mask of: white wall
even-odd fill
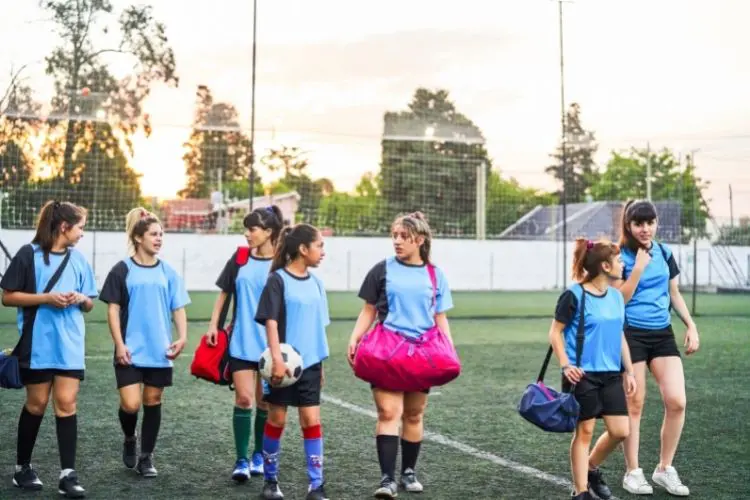
[[[536,241],[483,241],[450,239],[433,241],[433,259],[445,272],[453,290],[540,290],[562,287],[563,273],[569,273],[569,266],[562,267],[562,245],[556,242]],[[189,290],[216,290],[213,283],[236,246],[245,244],[244,237],[237,235],[205,235],[169,233],[166,237],[161,257],[183,275]],[[393,252],[389,238],[362,238],[330,237],[325,240],[326,257],[316,273],[320,275],[329,290],[357,290],[368,270],[377,262]],[[93,263],[98,284],[102,284],[109,269],[125,255],[125,237],[123,233],[101,232],[88,232],[77,247]],[[698,248],[697,285],[733,285],[717,250],[707,242],[700,242]],[[681,278],[683,285],[692,283],[692,245],[675,245],[673,250],[683,271]],[[12,255],[34,235],[30,230],[2,230],[0,238]],[[743,277],[750,273],[750,247],[729,247],[739,265]],[[8,260],[3,256],[0,261],[3,270],[8,266]],[[572,248],[570,244],[567,257],[570,262]]]

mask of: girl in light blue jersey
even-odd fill
[[[638,458],[641,418],[646,392],[646,369],[648,368],[658,383],[665,410],[661,434],[661,444],[659,461],[652,475],[652,481],[676,496],[689,496],[689,488],[683,484],[673,464],[685,420],[686,393],[683,366],[672,325],[671,310],[675,311],[686,327],[684,346],[688,356],[699,349],[699,333],[679,289],[678,275],[680,271],[670,247],[654,240],[657,228],[657,215],[655,206],[649,200],[629,201],[623,209],[621,233],[622,256],[624,264],[623,278],[618,285],[625,299],[626,326],[625,331],[629,345],[639,390],[628,401],[631,424],[631,433],[625,444],[626,473],[623,479],[623,488],[633,494],[648,495],[653,493],[653,489],[646,479]]]
[[[126,228],[129,258],[117,263],[107,276],[99,299],[108,304],[108,323],[115,347],[114,358],[115,377],[120,397],[119,419],[124,436],[122,459],[125,465],[144,477],[154,477],[158,474],[153,462],[153,454],[161,422],[161,402],[164,388],[172,385],[173,362],[184,349],[187,338],[187,322],[185,308],[190,302],[182,279],[172,267],[157,257],[162,246],[163,230],[157,217],[143,208],[134,208],[126,216]],[[136,425],[141,404],[144,412],[141,430],[141,445],[140,456],[136,451]],[[173,319],[178,333],[177,341],[172,339],[172,323]]]
[[[562,383],[563,391],[573,393],[580,406],[579,418],[570,448],[570,457],[574,487],[573,498],[577,500],[610,499],[612,494],[598,468],[629,433],[629,423],[625,393],[632,394],[636,388],[628,346],[623,333],[624,317],[624,302],[621,292],[609,285],[621,277],[622,265],[619,246],[606,241],[591,242],[584,239],[577,239],[573,257],[573,277],[576,282],[559,297],[549,335],[549,341],[560,363],[563,377]],[[606,430],[590,449],[597,418],[604,419]],[[582,311],[584,340],[579,360],[576,339]]]
[[[79,483],[75,467],[77,440],[77,399],[80,383],[84,378],[85,328],[83,313],[91,311],[97,292],[93,271],[83,255],[73,248],[82,238],[87,214],[85,209],[68,202],[49,201],[41,208],[35,236],[30,245],[24,245],[13,258],[0,283],[3,292],[2,305],[17,307],[20,338],[14,353],[18,356],[21,379],[26,391],[26,400],[18,422],[17,455],[13,485],[24,490],[40,490],[43,484],[31,464],[31,458],[37,436],[50,396],[53,400],[61,470],[58,488],[60,493],[68,498],[83,498],[86,492]]]
[[[255,319],[266,328],[267,339],[272,359],[272,376],[263,399],[271,405],[265,427],[263,447],[265,481],[261,496],[266,500],[276,500],[284,498],[279,486],[279,457],[282,434],[285,426],[288,406],[297,407],[303,436],[309,482],[306,500],[326,500],[323,471],[323,439],[320,418],[320,405],[323,382],[323,361],[329,357],[326,328],[330,322],[326,293],[321,280],[308,270],[318,266],[324,256],[322,236],[316,228],[307,224],[297,224],[282,231],[268,279],[261,295]],[[303,372],[295,383],[284,388],[274,387],[290,372],[283,359],[280,347],[281,342],[291,345],[301,355]]]
[[[431,230],[423,215],[418,212],[396,218],[391,229],[395,255],[380,262],[371,269],[361,285],[359,296],[365,303],[351,335],[348,350],[349,363],[353,366],[357,346],[376,320],[390,330],[415,339],[436,326],[453,343],[446,312],[453,307],[451,291],[444,273],[436,267],[437,289],[435,295],[427,267],[430,262]],[[397,497],[399,485],[407,492],[418,493],[423,491],[423,486],[416,477],[416,467],[424,432],[423,421],[429,390],[422,392],[396,392],[373,386],[372,390],[378,417],[375,434],[378,458],[381,470],[381,482],[374,494],[376,498],[389,499]],[[395,472],[400,443],[402,455],[400,481],[396,483]]]
[[[233,319],[229,355],[229,369],[235,389],[235,404],[233,412],[233,431],[236,453],[236,460],[231,479],[243,483],[251,476],[263,475],[263,462],[262,449],[264,428],[267,417],[268,405],[262,400],[263,394],[261,379],[258,375],[258,362],[267,345],[265,327],[254,320],[262,290],[267,282],[276,243],[283,226],[283,215],[276,205],[256,209],[245,217],[243,224],[246,230],[245,237],[251,250],[249,261],[239,269],[235,254],[228,261],[216,283],[221,291],[215,303],[207,335],[209,345],[216,345],[218,325],[227,301],[233,293],[235,314]],[[251,430],[254,429],[254,444],[252,456],[249,461],[248,452]],[[258,403],[254,424],[251,420],[254,401]]]

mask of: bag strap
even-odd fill
[[[70,259],[71,254],[71,250],[68,250],[59,266],[51,277],[44,289],[42,293],[45,294],[49,293],[59,280],[67,265]],[[19,339],[16,345],[13,350],[11,355],[18,356],[18,352],[21,345],[21,339]],[[38,306],[31,307],[34,311],[38,310]]]
[[[585,318],[584,308],[586,291],[581,284],[582,294],[579,309],[579,320],[576,338],[576,359],[573,364],[576,366],[580,366],[580,359],[581,361],[585,334],[585,326],[584,322]],[[543,382],[544,377],[553,353],[553,349],[551,345],[548,350],[537,378],[537,382],[539,383]]]
[[[249,262],[250,254],[250,248],[244,246],[242,247],[238,247],[235,256],[235,264],[232,268],[231,283],[232,281],[232,289],[224,303],[221,310],[217,326],[219,329],[223,329],[229,312],[230,302],[232,306],[232,320],[229,324],[233,323],[236,318],[237,312],[236,289],[236,281],[240,268]]]
[[[429,275],[432,286],[433,293],[432,302],[433,307],[436,305],[437,285],[437,281],[436,270],[434,265],[428,263],[427,266],[428,275]]]
[[[70,259],[71,252],[72,251],[68,250],[63,259],[61,263],[56,270],[48,282],[43,292],[44,294],[49,293],[59,280],[67,265]]]

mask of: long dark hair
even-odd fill
[[[272,244],[275,245],[278,241],[281,231],[284,226],[283,219],[283,214],[277,205],[272,205],[267,207],[257,208],[244,217],[243,226],[247,229],[254,227],[258,227],[262,229],[269,229],[272,231],[270,237]]]
[[[609,262],[620,253],[620,248],[615,244],[606,240],[599,240],[595,242],[582,238],[578,238],[575,242],[573,256],[572,273],[573,279],[580,283],[589,282],[598,276],[602,270],[602,263]]]
[[[63,223],[73,226],[79,223],[86,217],[87,213],[86,209],[69,202],[62,202],[55,200],[50,200],[44,204],[40,211],[37,222],[36,233],[31,243],[36,244],[43,250],[43,258],[46,265],[50,265],[49,255],[55,242],[60,235]]]
[[[641,245],[632,234],[630,228],[630,224],[634,222],[637,224],[645,222],[650,222],[658,219],[656,208],[653,203],[647,200],[629,200],[623,208],[621,221],[620,244],[620,248],[627,248],[635,253]]]
[[[308,247],[318,238],[319,230],[310,224],[300,223],[293,226],[284,227],[280,232],[279,239],[275,251],[270,271],[273,272],[284,267],[290,262],[296,259],[300,254],[299,249],[301,245]]]

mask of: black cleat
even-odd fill
[[[588,471],[589,490],[594,496],[602,500],[608,500],[613,497],[611,490],[607,485],[599,468]]]
[[[123,445],[122,459],[124,464],[127,468],[132,469],[136,466],[137,460],[137,438],[134,434],[134,436],[125,438]]]
[[[13,479],[13,485],[23,490],[34,491],[42,490],[43,484],[36,473],[31,464],[21,466],[14,474]]]
[[[60,480],[58,488],[59,493],[66,498],[79,499],[85,497],[85,489],[79,484],[76,472],[72,471]]]
[[[375,491],[374,496],[375,498],[388,500],[396,498],[398,495],[398,486],[395,480],[387,475],[384,475],[381,480],[379,488]]]
[[[323,484],[314,489],[313,489],[311,484],[309,488],[306,496],[306,500],[328,500]]]
[[[278,485],[278,481],[274,480],[265,480],[264,486],[262,491],[261,498],[264,500],[283,500],[284,496]]]
[[[137,473],[146,478],[152,478],[157,477],[158,473],[156,469],[153,464],[152,455],[148,454],[146,455],[142,455],[138,461],[136,468]]]

